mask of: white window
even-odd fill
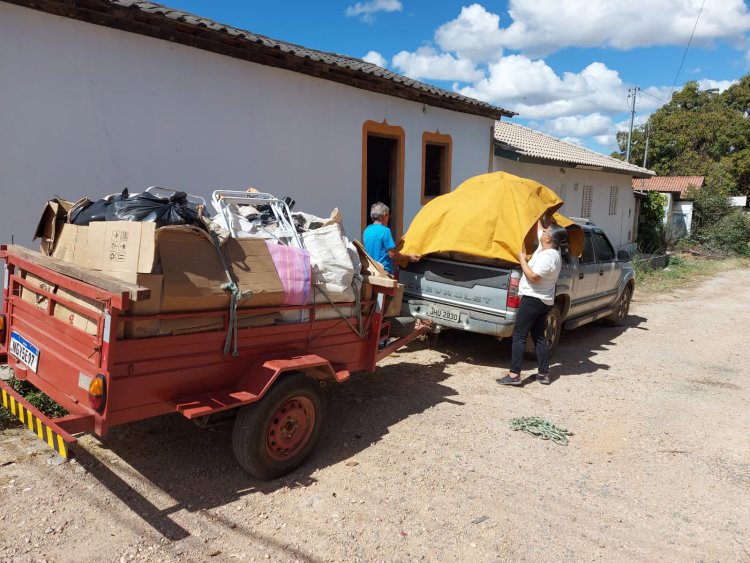
[[[610,195],[609,211],[609,215],[616,215],[617,213],[618,186],[611,186]]]
[[[593,187],[589,185],[584,185],[583,188],[582,202],[581,215],[582,218],[591,218],[592,198],[592,193]]]

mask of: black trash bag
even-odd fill
[[[118,220],[115,214],[114,205],[118,202],[126,199],[130,196],[127,187],[119,194],[115,194],[99,200],[95,202],[89,202],[88,204],[73,210],[69,218],[70,222],[77,225],[87,225],[91,222],[100,221],[107,221]]]
[[[205,229],[196,205],[188,201],[186,192],[176,192],[169,198],[159,197],[147,192],[143,192],[115,202],[113,208],[117,220],[147,222],[155,222],[157,227],[172,225],[193,225]]]

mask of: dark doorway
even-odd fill
[[[366,209],[367,223],[370,224],[369,211],[371,204],[379,201],[387,205],[390,210],[390,226],[395,239],[400,236],[399,227],[401,225],[397,184],[399,165],[398,159],[399,151],[399,139],[367,135],[367,153],[366,202]]]

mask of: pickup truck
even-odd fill
[[[404,285],[403,312],[419,319],[431,321],[433,330],[438,332],[444,328],[458,329],[493,336],[499,339],[511,336],[519,303],[518,286],[522,274],[519,265],[451,253],[439,253],[429,255],[399,271],[399,282]],[[562,329],[572,329],[602,318],[610,325],[622,325],[627,316],[634,289],[634,273],[628,252],[623,250],[616,253],[602,229],[590,224],[579,225],[585,235],[581,257],[571,256],[564,259],[561,273],[556,289],[555,306],[547,313],[545,330],[551,353],[556,349]],[[527,339],[527,353],[533,355],[533,341]]]

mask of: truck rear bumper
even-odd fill
[[[63,426],[72,431],[85,431],[89,425],[93,423],[93,415],[72,415],[57,419],[51,419],[42,413],[28,402],[15,390],[3,381],[0,381],[0,394],[3,406],[29,430],[56,452],[64,459],[69,459],[72,455],[71,447],[76,443],[76,438],[69,433]]]
[[[477,333],[490,335],[499,338],[504,338],[512,335],[515,318],[509,319],[503,317],[456,307],[450,307],[458,312],[460,316],[458,322],[433,317],[427,314],[430,309],[428,301],[416,299],[409,299],[405,304],[411,316],[419,319],[432,321],[434,325]]]

